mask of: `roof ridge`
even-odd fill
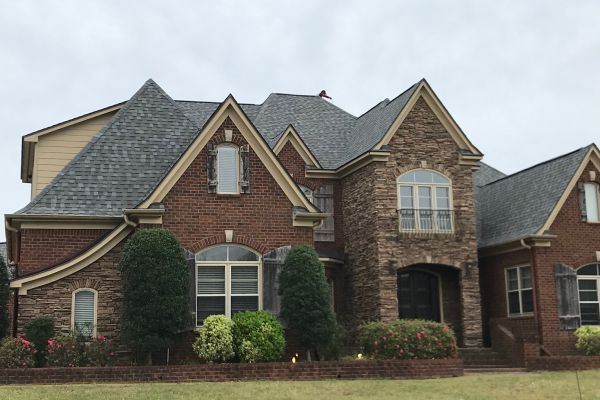
[[[389,98],[386,98],[377,103],[362,114],[358,117],[356,118],[359,119],[361,118],[376,108],[384,102],[387,101],[388,103],[390,102]],[[387,103],[386,104],[387,106]]]
[[[177,102],[194,103],[213,104],[220,104],[223,102],[214,101],[194,100],[185,100],[173,99],[173,101]],[[262,104],[250,103],[237,103],[240,105],[248,105],[259,106]]]
[[[482,186],[483,187],[494,184],[501,181],[508,179],[520,174],[531,170],[539,167],[545,165],[574,154],[580,152],[580,151],[589,149],[593,145],[589,145],[552,158],[538,163],[526,168],[505,176],[499,179]]]
[[[79,152],[76,156],[72,158],[53,179],[25,206],[14,213],[18,214],[26,211],[37,205],[47,194],[58,180],[61,179],[72,164],[81,159],[88,149],[102,137],[122,116],[127,109],[129,109],[131,102],[141,96],[141,94],[153,84],[158,86],[152,79],[148,79],[136,92],[128,101],[126,101],[112,119],[95,135],[91,139]]]

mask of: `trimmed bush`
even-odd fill
[[[36,350],[34,344],[21,337],[13,338],[7,337],[0,344],[0,368],[25,368],[34,367]]]
[[[335,340],[336,328],[336,323],[331,304],[329,288],[326,281],[324,267],[314,249],[309,246],[299,246],[293,248],[287,256],[279,278],[279,293],[282,297],[282,307],[281,316],[289,328],[299,339],[302,346],[319,354],[323,355]]]
[[[234,357],[233,338],[232,331],[233,323],[230,319],[223,315],[213,315],[206,318],[202,326],[198,328],[199,335],[193,346],[193,349],[199,357],[201,361],[210,363],[217,362],[226,362]]]
[[[171,345],[176,335],[190,326],[191,320],[188,303],[189,273],[182,247],[173,234],[165,229],[146,229],[136,232],[126,244],[118,268],[121,274],[123,293],[122,337],[125,344],[139,355],[144,355],[151,364],[151,353],[165,348]]]
[[[9,286],[10,282],[9,272],[5,263],[4,259],[0,256],[0,339],[7,335],[8,328],[9,324],[8,311],[8,304],[9,300],[10,292]]]
[[[89,342],[85,344],[84,351],[84,362],[86,366],[91,366],[100,367],[113,365],[115,356],[115,350],[111,340],[103,336],[99,336],[91,339]]]
[[[78,340],[73,336],[63,336],[48,340],[47,353],[47,365],[51,367],[76,367],[85,365],[84,343]]]
[[[233,317],[233,330],[234,350],[237,357],[240,361],[252,363],[253,362],[263,362],[278,361],[282,357],[285,347],[285,341],[283,329],[280,322],[269,312],[261,311],[247,311],[236,313]]]
[[[25,328],[25,337],[32,342],[37,350],[36,357],[36,367],[43,367],[46,363],[46,356],[48,340],[54,337],[55,329],[54,320],[49,317],[39,317],[28,323]]]
[[[456,357],[457,353],[456,340],[453,331],[445,324],[430,321],[418,320],[395,320],[388,322],[373,322],[362,325],[359,329],[358,336],[359,344],[367,357],[381,360],[396,359],[435,359]]]
[[[600,355],[600,327],[596,326],[583,326],[576,330],[575,334],[577,338],[576,347],[580,350],[584,351],[586,355],[593,356]]]

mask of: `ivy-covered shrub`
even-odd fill
[[[193,346],[193,349],[199,357],[201,361],[210,363],[217,362],[226,362],[234,357],[233,338],[232,331],[233,323],[230,319],[223,315],[214,315],[206,318],[202,326],[198,328],[199,335]]]
[[[48,340],[47,353],[47,365],[51,367],[76,367],[85,365],[85,354],[84,343],[78,340],[73,336],[63,336]]]
[[[233,317],[233,330],[234,350],[237,357],[240,361],[247,362],[266,362],[279,360],[283,354],[285,347],[285,341],[283,329],[280,322],[269,312],[261,311],[248,311],[236,313]]]
[[[151,363],[151,353],[167,348],[178,334],[191,325],[191,317],[188,304],[190,279],[187,264],[182,247],[174,235],[166,229],[145,229],[137,232],[126,243],[118,268],[121,274],[123,296],[122,311],[122,326],[121,331],[123,342],[139,355],[144,356]]]
[[[0,368],[29,368],[35,366],[35,358],[36,350],[34,344],[21,337],[16,338],[6,337],[0,344]]]
[[[388,322],[373,322],[362,325],[359,329],[358,336],[359,344],[367,357],[377,359],[435,359],[456,357],[457,351],[456,341],[453,331],[445,324],[430,321],[418,320],[396,320]]]
[[[115,350],[111,339],[108,339],[103,336],[93,337],[88,343],[85,344],[84,351],[84,363],[88,366],[108,366],[113,365],[115,356]]]
[[[25,327],[25,337],[34,344],[37,351],[35,356],[36,360],[36,366],[41,367],[45,366],[46,362],[47,348],[48,340],[54,337],[55,329],[54,320],[49,317],[39,317],[29,322]]]
[[[586,355],[591,356],[600,355],[600,327],[596,326],[583,326],[576,330],[575,334],[577,338],[576,347],[581,350],[585,352]]]

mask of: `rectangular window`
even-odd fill
[[[229,317],[240,311],[255,311],[260,309],[259,282],[259,265],[232,265],[228,263],[224,265],[197,265],[197,325],[201,325],[206,317],[210,315],[225,315]]]
[[[585,183],[584,186],[585,195],[586,213],[588,222],[600,222],[600,213],[599,200],[598,185],[594,183]]]
[[[506,269],[506,280],[507,302],[508,312],[509,316],[527,315],[533,312],[533,294],[531,274],[531,268],[528,266],[520,266]]]
[[[223,194],[235,194],[239,193],[239,186],[238,177],[239,173],[238,160],[238,153],[237,148],[229,145],[220,145],[217,149],[217,192]]]
[[[96,326],[96,295],[95,291],[82,289],[73,294],[73,324],[72,328],[75,333],[89,338],[95,334]]]
[[[588,277],[579,277],[578,281],[579,301],[580,305],[581,321],[582,325],[600,325],[600,305],[598,292],[600,277],[595,277],[592,276]]]

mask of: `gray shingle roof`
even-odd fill
[[[221,103],[214,102],[174,101],[153,81],[149,79],[115,116],[49,184],[25,207],[16,213],[21,214],[120,216],[123,209],[135,207],[149,195],[194,140]],[[385,134],[418,86],[417,83],[392,101],[386,100],[357,118],[318,96],[272,94],[261,104],[239,104],[269,145],[273,148],[283,133],[291,124],[324,169],[334,169],[371,149]]]
[[[478,247],[484,247],[499,244],[526,236],[536,234],[546,221],[570,182],[591,146],[588,146],[513,174],[495,179],[500,176],[489,170],[485,171],[474,180],[484,184],[476,190],[477,216],[478,220]],[[491,177],[493,181],[486,184],[485,180]]]

